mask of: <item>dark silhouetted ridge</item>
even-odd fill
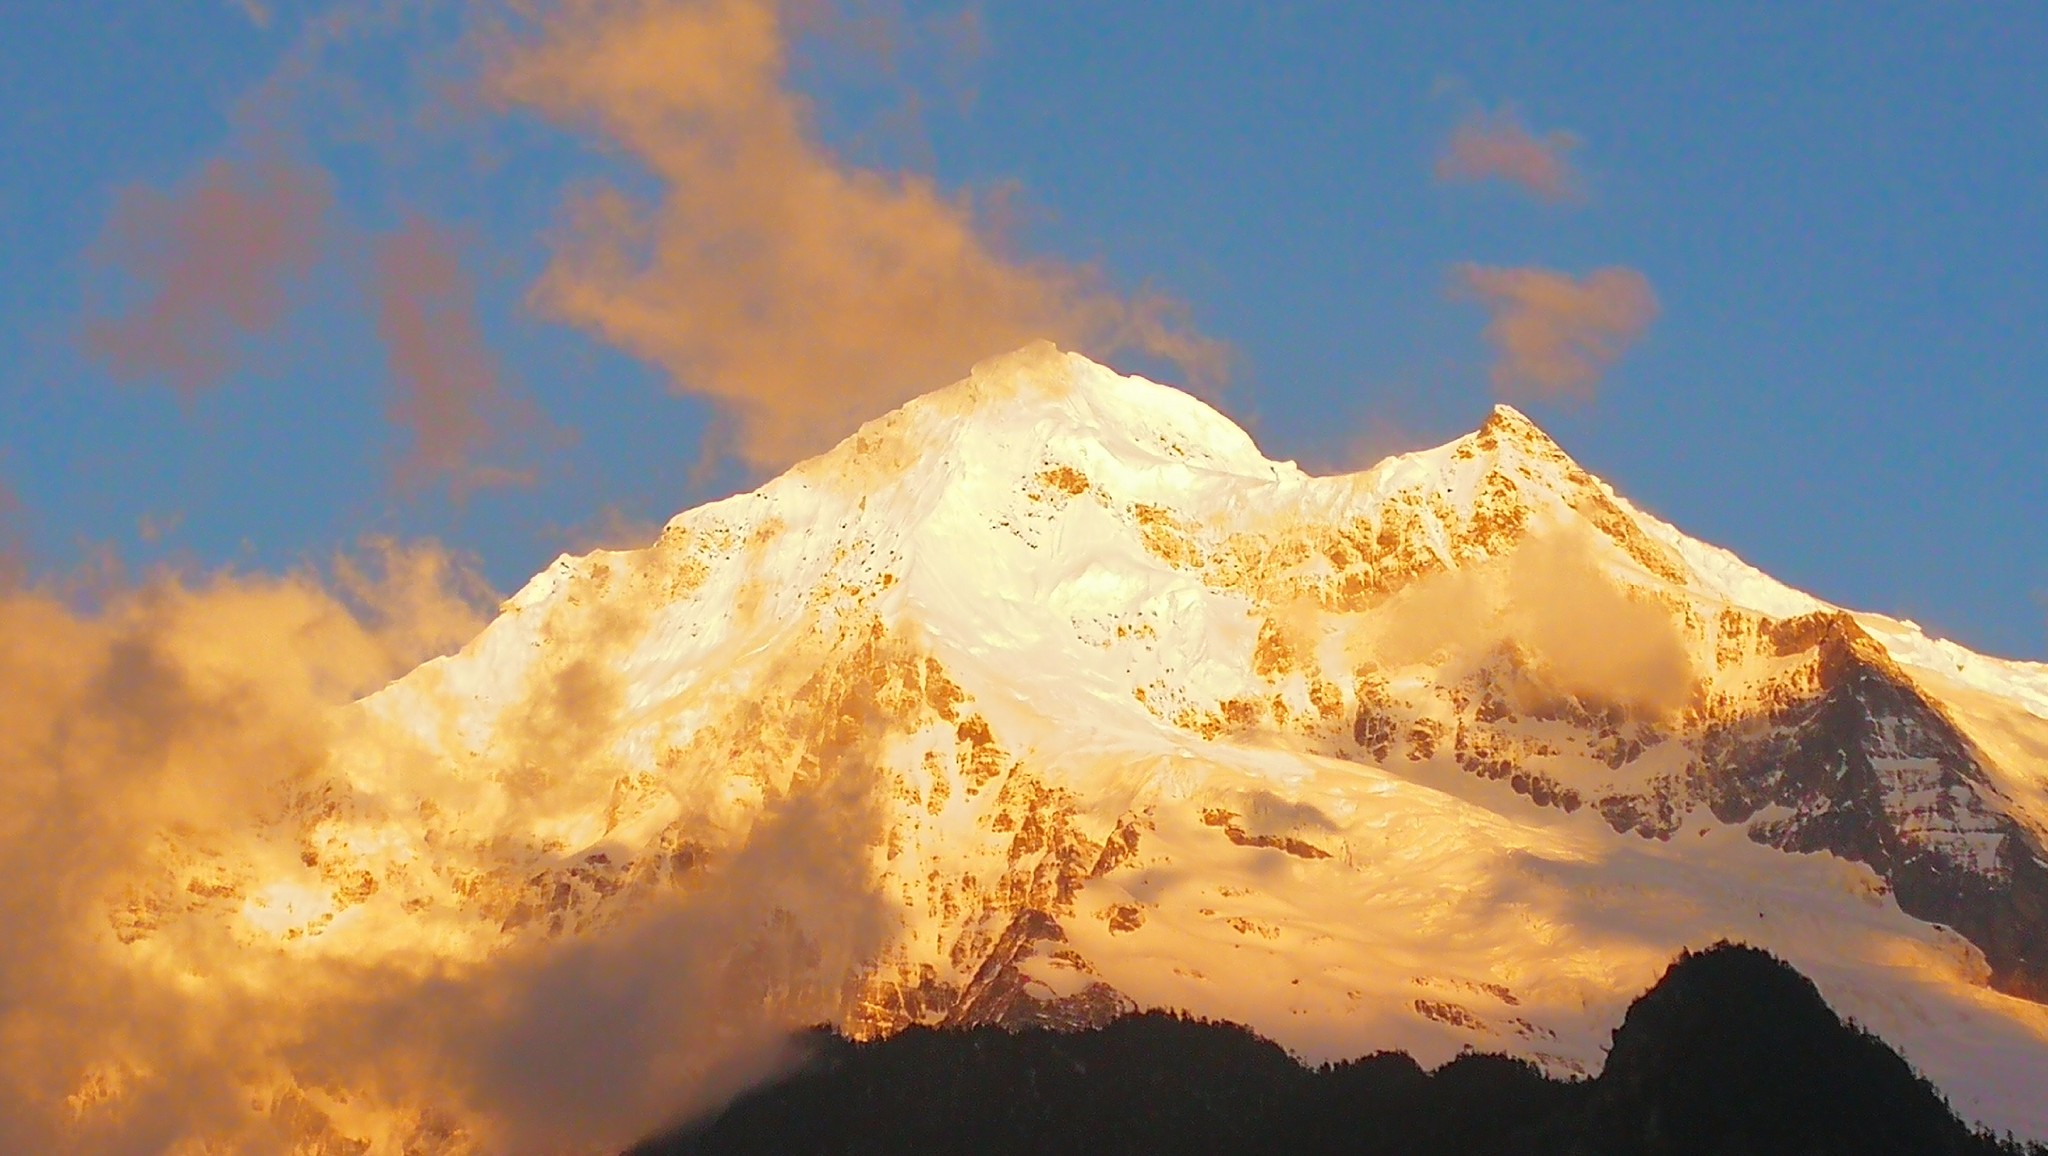
[[[1616,1030],[1606,1069],[1593,1081],[1553,1081],[1521,1060],[1469,1053],[1428,1074],[1406,1055],[1385,1053],[1310,1070],[1245,1028],[1151,1011],[1080,1032],[913,1029],[874,1043],[855,1043],[818,1031],[812,1061],[788,1078],[743,1096],[715,1118],[638,1146],[631,1156],[692,1156],[734,1153],[1348,1153],[1393,1156],[1791,1154],[1827,1156],[2043,1153],[1971,1133],[1929,1084],[1881,1041],[1837,1018],[1808,979],[1763,951],[1726,944],[1679,958]]]

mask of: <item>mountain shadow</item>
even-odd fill
[[[912,1028],[880,1041],[857,1043],[817,1030],[812,1061],[783,1081],[753,1090],[712,1118],[636,1146],[628,1156],[708,1156],[737,1153],[1344,1153],[1377,1156],[1624,1156],[1674,1156],[2048,1153],[1972,1132],[1932,1087],[1882,1041],[1837,1017],[1807,978],[1762,950],[1725,944],[1680,956],[1616,1029],[1605,1070],[1593,1080],[1557,1081],[1518,1059],[1470,1052],[1431,1073],[1397,1052],[1309,1069],[1246,1028],[1158,1012],[1131,1015],[1087,1031]]]

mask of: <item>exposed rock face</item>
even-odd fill
[[[1984,952],[2000,989],[2038,1000],[2048,996],[2048,868],[2044,868],[2039,836],[2005,814],[1979,750],[1848,615],[1837,612],[1772,624],[1770,635],[1781,651],[1811,655],[1812,690],[1773,708],[1712,726],[1702,736],[1696,788],[1718,820],[1747,824],[1751,838],[1786,851],[1829,853],[1868,865],[1890,884],[1908,915],[1957,928]]]
[[[1064,929],[1051,916],[1036,910],[1025,910],[1006,928],[943,1023],[960,1027],[996,1026],[1014,1029],[1043,1028],[1074,1030],[1099,1026],[1136,1009],[1134,1003],[1094,977],[1093,968],[1068,946]],[[1061,986],[1082,985],[1076,990],[1059,992],[1026,974],[1025,965],[1037,959],[1054,970],[1069,972],[1074,979]]]
[[[1417,761],[1434,758],[1441,733],[1450,731],[1453,760],[1468,774],[1505,783],[1534,803],[1570,811],[1589,801],[1614,829],[1664,841],[1705,820],[1742,827],[1755,842],[1789,852],[1830,854],[1868,866],[1892,890],[1905,913],[1958,930],[1985,953],[1995,987],[2034,1000],[2048,995],[2048,881],[2040,835],[2011,814],[1975,744],[1854,619],[1831,609],[1787,619],[1723,611],[1721,663],[1707,679],[1728,674],[1736,692],[1702,694],[1682,716],[1653,723],[1572,700],[1516,704],[1517,656],[1508,654],[1462,681],[1429,687],[1424,697],[1449,708],[1456,722],[1435,724],[1417,700],[1398,701],[1372,685],[1361,686],[1350,754],[1383,763],[1399,750]],[[1633,790],[1582,791],[1586,759],[1615,772],[1661,763],[1668,770],[1643,777]],[[1759,657],[1780,668],[1768,677],[1742,685],[1741,670]]]

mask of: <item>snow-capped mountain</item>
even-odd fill
[[[914,401],[755,491],[679,514],[648,548],[560,558],[512,598],[480,637],[360,703],[360,726],[326,778],[305,788],[216,915],[297,953],[474,962],[548,938],[597,937],[662,896],[745,893],[748,964],[820,993],[846,1031],[874,1035],[914,1022],[1078,1024],[1153,1005],[1244,1023],[1312,1060],[1401,1048],[1432,1064],[1468,1048],[1524,1055],[1553,1072],[1597,1071],[1610,1030],[1680,948],[1731,938],[1769,948],[1811,975],[1834,1005],[1899,1048],[1973,1120],[2048,1138],[2048,796],[2048,666],[1996,660],[1795,591],[1633,507],[1507,406],[1454,443],[1332,478],[1266,459],[1243,431],[1194,397],[1040,346],[979,366],[968,380]]]

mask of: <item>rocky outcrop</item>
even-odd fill
[[[1767,633],[1782,654],[1811,653],[1811,690],[1766,710],[1716,723],[1703,734],[1691,785],[1720,821],[1745,824],[1754,840],[1790,852],[1825,852],[1868,865],[1889,885],[1907,914],[1956,929],[1983,950],[1997,988],[2039,1000],[2048,997],[2048,875],[2037,836],[2003,813],[1977,748],[1847,614],[1832,613],[1772,624]]]
[[[1512,641],[1458,675],[1396,694],[1382,674],[1365,670],[1355,681],[1352,726],[1321,741],[1333,753],[1381,765],[1448,757],[1466,774],[1504,784],[1533,804],[1570,812],[1589,804],[1617,832],[1668,841],[1682,829],[1709,822],[1742,827],[1753,841],[1791,853],[1826,853],[1870,867],[1906,914],[1960,932],[1984,953],[1993,986],[2010,994],[2048,1000],[2048,869],[2041,833],[2029,828],[2001,795],[1984,755],[1942,707],[1846,612],[1824,611],[1782,619],[1729,609],[1720,612],[1710,646],[1699,614],[1684,620],[1701,649],[1699,684],[1687,710],[1661,719],[1555,692]]]
[[[1067,945],[1067,936],[1056,918],[1036,909],[1021,912],[1003,932],[943,1023],[950,1027],[996,1026],[1016,1030],[1035,1028],[1074,1030],[1098,1027],[1136,1009],[1133,1002],[1094,976],[1094,969]],[[1062,980],[1066,991],[1056,990],[1026,970],[1033,961]]]

